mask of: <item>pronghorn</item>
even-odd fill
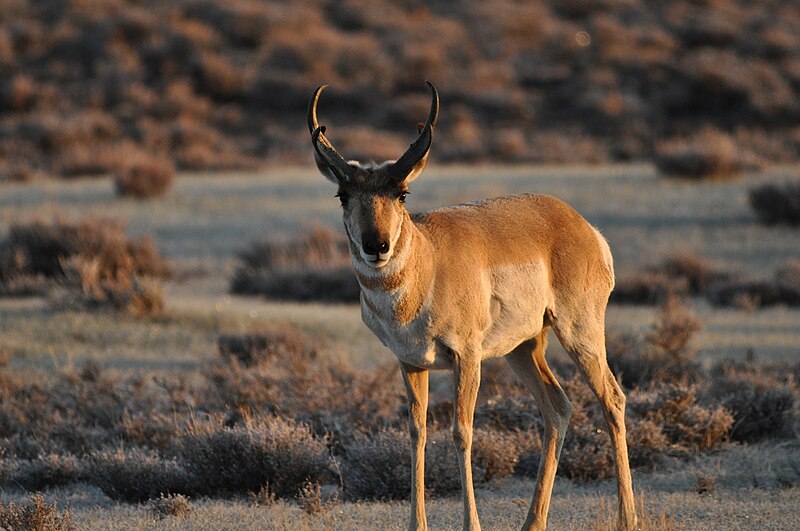
[[[364,164],[345,160],[325,137],[325,127],[318,124],[317,105],[325,84],[316,89],[310,101],[307,116],[317,167],[325,177],[337,184],[352,261],[360,287],[361,316],[365,324],[398,357],[408,396],[412,462],[410,529],[427,529],[424,490],[424,460],[429,369],[449,369],[454,373],[454,407],[453,437],[459,459],[464,509],[464,529],[480,529],[473,488],[471,463],[472,425],[483,360],[503,356],[534,397],[544,418],[543,448],[533,498],[523,529],[545,529],[556,467],[573,407],[545,361],[546,335],[551,326],[602,405],[615,453],[619,504],[619,526],[625,529],[635,529],[636,522],[625,430],[625,396],[607,365],[604,326],[606,303],[615,283],[611,251],[603,236],[566,203],[547,195],[515,195],[435,210],[411,216],[404,206],[408,186],[425,168],[438,116],[439,100],[435,86],[428,82],[433,98],[426,123],[418,126],[418,138],[398,160]]]

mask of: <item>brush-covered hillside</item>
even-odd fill
[[[798,161],[800,151],[800,2],[777,0],[646,1],[642,0],[483,1],[265,0],[4,0],[0,5],[0,181],[50,175],[63,177],[106,173],[135,157],[165,157],[184,170],[242,169],[271,164],[311,162],[304,114],[310,92],[323,81],[333,84],[320,104],[320,115],[337,147],[349,157],[396,158],[416,135],[415,125],[426,116],[429,96],[423,80],[435,81],[443,101],[434,157],[446,162],[598,162],[652,159],[682,141],[722,144],[749,166]]]

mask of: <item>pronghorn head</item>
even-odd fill
[[[329,85],[321,85],[313,94],[308,107],[308,124],[314,148],[317,167],[324,176],[338,185],[338,194],[343,208],[345,227],[352,246],[363,261],[371,267],[380,268],[387,264],[391,258],[401,233],[402,223],[409,217],[404,205],[409,183],[421,173],[426,165],[438,116],[439,101],[437,92],[432,83],[427,82],[432,94],[431,108],[426,123],[418,126],[418,137],[405,153],[395,161],[362,163],[344,159],[335,149],[325,136],[325,127],[318,124],[316,109],[320,94]]]

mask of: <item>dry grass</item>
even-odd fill
[[[347,500],[407,499],[410,491],[410,456],[401,383],[395,367],[364,372],[326,358],[324,347],[296,331],[261,328],[248,335],[227,335],[219,341],[219,357],[212,366],[169,379],[157,374],[119,375],[92,363],[41,381],[2,372],[0,403],[0,488],[35,489],[84,483],[96,486],[114,500],[147,503],[157,514],[171,514],[168,501],[175,500],[181,515],[186,496],[236,497],[250,494],[260,505],[277,503],[276,498],[293,499],[307,514],[322,517],[335,502],[326,493],[340,483]],[[689,345],[696,324],[675,301],[665,307],[657,324],[631,349],[663,353],[635,367],[644,374],[630,374],[637,387],[628,391],[628,428],[632,466],[638,470],[658,469],[672,462],[724,447],[729,437],[741,441],[775,440],[793,436],[797,400],[796,367],[759,364],[721,366],[710,371],[694,365]],[[489,364],[479,402],[473,451],[473,471],[476,483],[492,485],[513,474],[530,477],[536,474],[541,446],[539,413],[528,394],[495,364]],[[613,473],[612,453],[601,411],[592,393],[570,366],[554,365],[575,408],[558,473],[579,483],[610,477]],[[437,384],[432,386],[426,476],[429,495],[437,498],[459,492],[460,481],[451,432],[449,391]],[[695,380],[684,377],[687,370],[697,374]]]

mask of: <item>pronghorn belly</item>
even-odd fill
[[[492,291],[489,304],[489,321],[483,335],[482,349],[484,359],[504,356],[522,342],[538,334],[542,330],[545,311],[552,297],[545,265],[540,263],[502,266],[491,270],[491,279]]]

